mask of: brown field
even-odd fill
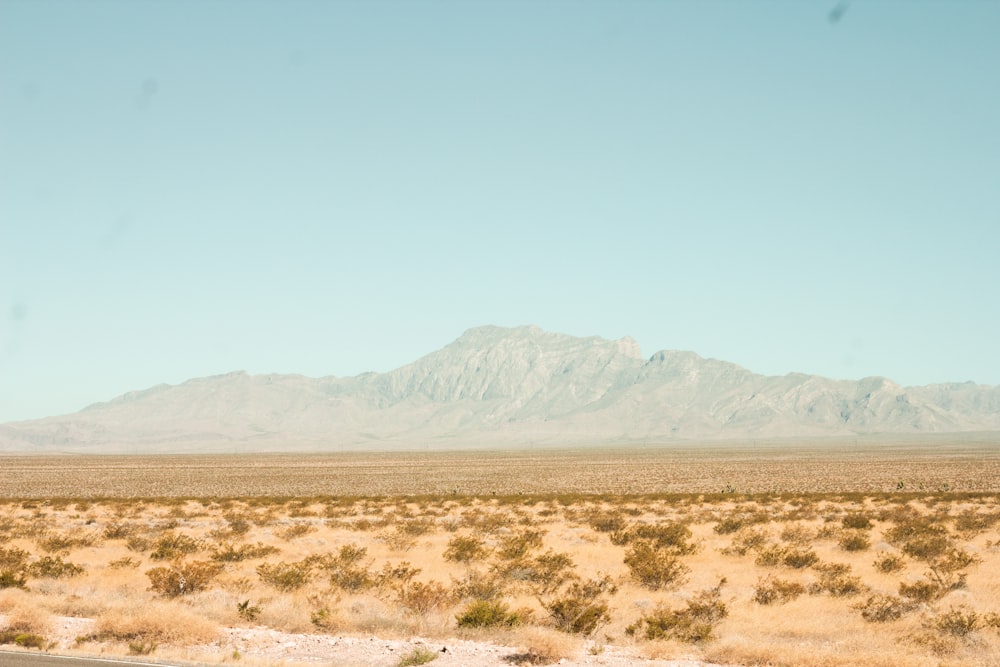
[[[805,492],[829,493],[951,490],[974,492],[1000,492],[1000,444],[952,444],[941,442],[876,447],[850,444],[791,446],[786,444],[737,447],[661,447],[533,451],[227,455],[135,456],[0,456],[0,498],[117,497],[352,496],[534,494],[567,493],[620,495],[735,491],[740,493]]]
[[[994,449],[906,447],[864,452],[849,448],[600,451],[161,457],[1,457],[0,465],[0,643],[71,653],[139,654],[241,664],[224,629],[259,627],[317,635],[478,639],[522,647],[507,663],[546,664],[564,658],[601,664],[602,658],[626,650],[635,660],[681,656],[737,665],[1000,665],[1000,457]],[[76,642],[52,644],[56,626],[68,619],[88,619]],[[404,665],[400,656],[384,656],[371,664]]]

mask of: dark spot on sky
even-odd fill
[[[18,302],[13,305],[10,310],[10,318],[15,322],[20,322],[27,318],[28,310],[26,303]]]
[[[838,23],[845,15],[850,5],[848,1],[842,0],[835,5],[830,11],[828,15],[828,20],[832,23]]]

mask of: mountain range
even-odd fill
[[[903,387],[881,376],[852,381],[795,373],[779,376],[759,375],[730,362],[702,358],[693,352],[664,350],[645,358],[632,338],[572,337],[531,326],[510,328],[488,326],[471,329],[447,346],[391,372],[316,378],[285,374],[252,375],[236,372],[131,392],[73,414],[0,425],[0,452],[172,453],[185,452],[318,451],[658,443],[775,438],[1000,431],[1000,387],[963,383]]]

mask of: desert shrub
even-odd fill
[[[942,596],[946,593],[935,583],[926,579],[922,579],[914,582],[901,582],[898,590],[900,596],[907,598],[916,602],[930,602],[935,600]]]
[[[659,549],[668,549],[678,555],[686,555],[694,553],[697,549],[697,545],[689,542],[692,534],[687,525],[679,522],[662,522],[655,524],[637,524],[611,534],[611,540],[614,544],[625,545],[640,541],[647,542]]]
[[[470,570],[461,580],[452,579],[452,589],[455,599],[470,600],[476,599],[485,600],[496,600],[506,593],[506,584],[501,578],[491,575],[487,575],[476,570]]]
[[[309,562],[305,561],[284,563],[263,563],[256,567],[256,571],[260,579],[264,582],[280,591],[289,592],[296,590],[309,583],[312,577],[312,568]]]
[[[26,589],[27,579],[24,570],[4,569],[0,569],[0,589],[15,588]]]
[[[969,509],[964,511],[955,518],[955,529],[967,537],[971,537],[990,528],[1000,520],[1000,513],[996,512],[982,513],[972,509]]]
[[[751,526],[771,522],[772,516],[766,512],[746,512],[728,515],[719,520],[717,524],[713,527],[714,532],[721,535],[730,534],[734,533],[744,528]]]
[[[967,574],[963,570],[981,561],[978,557],[957,548],[951,548],[930,561],[926,576],[944,591],[956,590],[965,587]]]
[[[523,558],[500,562],[492,568],[493,574],[511,581],[522,582],[530,586],[537,594],[544,595],[554,591],[567,581],[575,577],[573,570],[574,564],[572,559],[568,554],[556,552],[551,549],[545,553],[532,558]]]
[[[136,527],[133,523],[115,520],[106,525],[102,532],[105,539],[124,539],[130,536],[136,531]]]
[[[411,612],[418,614],[425,614],[432,610],[439,610],[449,605],[454,598],[451,591],[438,582],[434,581],[427,583],[416,581],[409,581],[398,588],[398,600],[400,605]]]
[[[588,519],[588,523],[591,528],[597,532],[604,533],[611,533],[623,530],[626,526],[626,521],[622,513],[618,511],[594,511]]]
[[[522,624],[525,619],[522,613],[517,611],[511,611],[508,605],[498,600],[473,600],[456,617],[458,627],[469,628],[511,627]]]
[[[496,554],[502,559],[507,560],[517,560],[522,559],[527,556],[530,551],[540,548],[543,544],[542,538],[545,531],[529,528],[507,536],[502,540]]]
[[[149,537],[142,535],[129,535],[126,539],[126,547],[131,551],[139,553],[145,552],[151,548],[153,542]]]
[[[753,600],[759,604],[764,605],[787,602],[796,598],[805,592],[805,587],[800,583],[769,577],[759,580],[754,590]]]
[[[873,525],[870,518],[866,513],[860,512],[852,512],[845,515],[841,521],[843,528],[853,530],[869,530]]]
[[[812,566],[819,561],[818,556],[812,551],[808,549],[788,549],[784,554],[781,560],[782,565],[795,569],[800,569]]]
[[[26,648],[33,648],[44,649],[50,644],[43,636],[37,634],[22,632],[15,630],[0,630],[0,645],[11,644]]]
[[[372,585],[377,589],[381,591],[390,590],[394,590],[409,584],[420,571],[420,569],[412,567],[406,560],[394,565],[387,563],[372,577]]]
[[[237,562],[261,558],[279,552],[279,548],[258,542],[255,546],[247,543],[236,545],[229,543],[218,545],[212,548],[211,559],[218,562]]]
[[[45,556],[32,563],[28,568],[28,572],[31,576],[41,578],[67,578],[83,574],[86,570],[81,566],[64,560],[59,556]]]
[[[228,531],[235,535],[244,535],[248,533],[251,527],[251,522],[254,516],[235,512],[230,512],[223,515],[227,522]]]
[[[843,533],[837,544],[845,551],[864,551],[870,547],[870,537],[865,531],[857,529],[853,529]]]
[[[146,575],[150,579],[151,589],[157,593],[166,597],[175,597],[190,594],[207,588],[209,584],[222,570],[222,565],[205,561],[195,561],[189,562],[177,561],[168,567],[158,567],[147,571]]]
[[[565,632],[589,636],[600,626],[610,621],[611,618],[605,596],[613,593],[617,590],[608,576],[584,582],[575,582],[560,596],[542,603],[556,629]]]
[[[238,602],[236,606],[238,616],[242,619],[248,622],[253,622],[257,620],[262,612],[262,608],[258,605],[252,604],[251,600],[248,599],[242,602]]]
[[[915,603],[895,596],[878,593],[869,596],[865,601],[855,606],[861,613],[864,620],[873,623],[882,623],[896,620],[916,608]]]
[[[898,555],[885,552],[880,552],[873,564],[874,568],[878,571],[887,574],[899,571],[905,567],[905,563],[902,557]]]
[[[715,625],[728,615],[727,607],[721,600],[721,587],[725,582],[725,578],[716,587],[701,592],[687,602],[684,609],[669,609],[660,605],[651,613],[643,616],[635,623],[626,628],[626,634],[633,635],[640,633],[648,640],[658,640],[671,639],[689,643],[699,643],[711,640]]]
[[[286,541],[290,541],[304,536],[316,531],[316,528],[312,525],[300,523],[296,523],[279,530],[275,531],[275,535]]]
[[[26,567],[31,555],[26,551],[15,547],[5,548],[0,546],[0,570],[20,570]]]
[[[439,655],[439,653],[422,646],[417,646],[411,651],[401,657],[397,663],[397,667],[412,667],[426,664],[436,659]]]
[[[930,618],[930,623],[935,630],[941,633],[958,638],[964,638],[973,632],[983,627],[983,617],[975,611],[963,606],[951,607],[947,612],[941,612]]]
[[[767,547],[759,550],[755,559],[755,564],[764,567],[775,567],[781,563],[784,556],[787,552],[787,548],[780,545],[771,545]]]
[[[846,564],[834,563],[818,564],[814,569],[819,573],[819,580],[809,586],[809,593],[814,594],[828,593],[836,597],[845,597],[855,595],[864,591],[865,587],[860,578],[851,574],[851,567]]]
[[[488,551],[482,539],[472,535],[468,536],[456,535],[450,539],[443,555],[445,559],[452,562],[467,563],[482,560],[488,555]]]
[[[811,543],[816,537],[816,532],[806,526],[799,524],[793,524],[785,527],[780,534],[780,538],[782,541],[795,546],[805,546]]]
[[[654,590],[664,589],[681,585],[685,580],[691,569],[682,562],[679,555],[673,550],[669,548],[658,548],[653,543],[646,541],[638,541],[631,544],[624,557],[624,563],[629,569],[632,578],[645,587]]]
[[[727,555],[737,555],[741,556],[746,555],[749,551],[758,549],[762,547],[766,544],[768,538],[766,531],[756,528],[751,527],[741,529],[734,535],[730,546],[723,549],[721,552]]]
[[[77,547],[90,546],[94,545],[95,539],[93,535],[82,533],[53,533],[45,536],[37,541],[39,548],[48,553],[65,552]]]
[[[337,555],[314,558],[311,562],[328,573],[331,585],[347,592],[358,592],[371,587],[375,583],[367,567],[361,564],[367,554],[367,548],[352,544],[342,545]]]
[[[951,539],[946,528],[935,522],[932,518],[916,515],[902,520],[884,533],[885,539],[907,555],[919,560],[929,560],[944,554],[952,545]]]
[[[172,560],[190,554],[195,553],[200,550],[202,545],[200,541],[187,535],[174,533],[168,533],[161,536],[155,543],[155,547],[149,557],[153,560]]]
[[[141,563],[137,560],[127,556],[114,560],[108,562],[108,567],[112,569],[133,569],[138,567]]]

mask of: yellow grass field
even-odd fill
[[[1000,458],[993,449],[980,448],[780,449],[579,451],[503,453],[176,457],[0,457],[0,643],[62,652],[185,656],[203,662],[240,662],[222,630],[255,626],[316,635],[458,637],[525,645],[517,660],[528,665],[591,658],[620,647],[644,658],[688,657],[736,665],[1000,665]],[[57,618],[93,619],[71,645],[51,645]]]

